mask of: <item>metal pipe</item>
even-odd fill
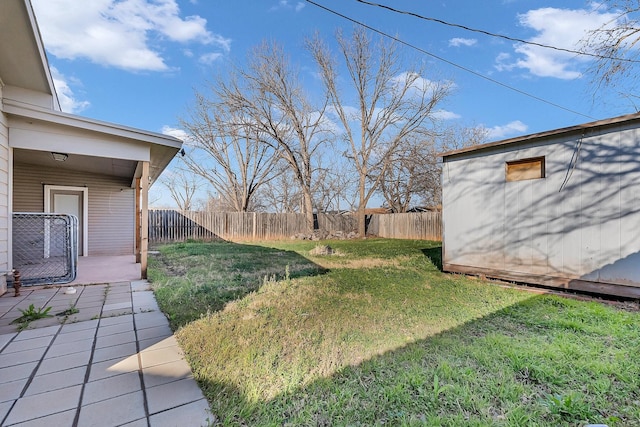
[[[14,292],[14,297],[16,297],[20,296],[21,280],[20,282],[21,275],[19,271],[14,269],[12,272],[13,272],[13,276],[14,280],[13,282]]]

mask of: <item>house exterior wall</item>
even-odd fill
[[[131,187],[128,179],[88,173],[70,171],[65,169],[53,168],[16,163],[13,170],[14,175],[13,208],[14,212],[44,212],[44,184],[52,185],[88,187],[88,255],[129,255],[134,253],[134,191]]]
[[[616,128],[588,130],[586,134],[557,135],[551,138],[506,145],[445,157],[443,168],[443,265],[445,270],[479,274],[527,282],[617,294],[636,293],[640,288],[640,160],[640,130],[619,124]],[[540,179],[507,182],[505,176],[506,161],[545,156],[546,176]],[[611,284],[620,286],[602,288],[597,284]]]
[[[10,245],[9,230],[10,197],[9,184],[10,171],[8,133],[7,119],[3,112],[0,111],[0,270],[4,272],[9,269],[9,249]],[[0,295],[6,292],[6,275],[0,275]],[[0,100],[3,94],[0,91]]]

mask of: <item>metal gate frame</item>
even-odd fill
[[[48,213],[31,213],[15,212],[13,216],[13,268],[21,273],[21,281],[23,285],[50,284],[62,284],[72,282],[77,277],[78,244],[78,220],[76,215]]]

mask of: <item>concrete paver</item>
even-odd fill
[[[119,333],[130,332],[134,331],[134,326],[132,322],[126,322],[108,326],[104,326],[99,329],[97,336],[102,337]]]
[[[57,344],[54,342],[47,352],[47,357],[54,357],[61,356],[84,351],[91,350],[93,344],[91,340],[83,340],[81,341],[73,341],[73,342]]]
[[[145,417],[144,402],[144,397],[142,391],[138,391],[98,402],[93,404],[85,405],[81,408],[78,425],[81,426],[117,426]]]
[[[145,387],[152,387],[187,378],[192,378],[192,373],[188,363],[184,360],[180,360],[171,362],[146,368],[143,368],[143,375]]]
[[[142,390],[139,373],[135,371],[87,383],[84,390],[83,399],[83,404],[91,404],[123,395]]]
[[[74,410],[67,411],[35,419],[32,419],[26,422],[17,424],[13,424],[12,427],[42,427],[65,426],[69,426],[73,425],[73,421],[75,417],[76,411]]]
[[[0,402],[12,401],[19,398],[24,387],[28,381],[28,378],[24,378],[16,381],[9,382],[5,382],[0,385]]]
[[[42,337],[47,336],[53,336],[59,331],[60,327],[58,326],[53,326],[37,329],[33,329],[25,330],[21,332],[15,337],[14,341],[26,340],[30,340],[34,338]]]
[[[12,400],[10,401],[0,403],[0,419],[4,419],[15,402]]]
[[[23,397],[17,400],[7,417],[3,425],[7,426],[53,414],[70,410],[76,408],[80,397],[82,386],[78,385],[71,387],[57,390],[44,393],[37,395]]]
[[[208,404],[205,398],[166,411],[155,414],[150,417],[150,427],[157,427],[194,426],[192,427],[212,425],[215,419],[210,413]]]
[[[173,382],[153,387],[147,388],[146,392],[149,403],[149,410],[150,414],[154,414],[198,400],[202,398],[202,393],[196,382],[191,377]]]
[[[87,426],[91,425],[140,427],[145,426],[207,426],[216,418],[212,415],[164,315],[159,309],[146,280],[93,286],[76,285],[77,293],[72,296],[63,294],[65,287],[48,289],[23,288],[21,297],[14,297],[10,294],[0,297],[0,425],[9,427],[28,426]],[[78,314],[43,319],[30,323],[25,330],[19,331],[11,321],[21,315],[17,308],[26,308],[31,304],[64,310],[75,304]]]
[[[146,349],[140,352],[140,356],[143,369],[144,368],[176,361],[183,359],[184,356],[180,347],[176,345],[177,346],[170,346],[154,350]]]
[[[132,354],[136,354],[136,343],[132,342],[116,346],[101,348],[94,351],[93,359],[93,363],[103,362],[115,359],[120,359],[125,358]]]
[[[131,331],[123,332],[111,335],[101,336],[97,338],[95,347],[97,349],[119,345],[129,343],[136,342],[136,334],[132,329]]]
[[[23,351],[45,347],[47,347],[51,342],[54,336],[45,336],[26,340],[14,341],[9,344],[3,349],[3,354],[15,353],[13,352]]]
[[[64,333],[59,334],[55,339],[53,343],[55,345],[66,344],[74,342],[90,340],[94,337],[95,333],[95,329],[86,329],[84,330],[76,331]]]
[[[4,354],[5,353],[0,354],[0,366],[9,367],[40,360],[46,351],[46,347],[41,347],[43,348],[39,348],[16,352]]]
[[[25,363],[15,366],[3,368],[0,368],[0,378],[2,382],[10,382],[21,379],[30,377],[37,365],[39,361],[32,361],[34,362]]]
[[[24,394],[26,396],[43,393],[76,385],[80,385],[84,383],[86,367],[84,366],[74,368],[35,376]]]
[[[38,375],[43,375],[55,372],[62,371],[82,366],[86,367],[88,364],[91,357],[91,350],[75,353],[62,356],[47,358],[45,357],[41,362],[37,372]]]

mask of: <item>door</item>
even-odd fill
[[[87,210],[88,203],[87,196],[87,188],[79,187],[49,186],[45,185],[45,212],[49,213],[70,214],[75,215],[78,220],[78,240],[77,238],[78,245],[77,252],[79,256],[85,256],[87,253]]]

